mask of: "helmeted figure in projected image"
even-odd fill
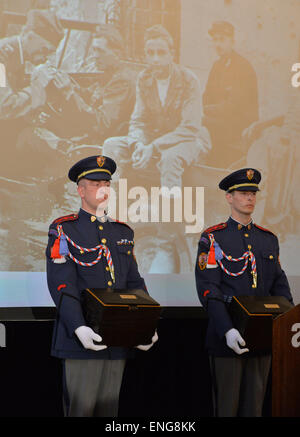
[[[272,232],[254,223],[252,217],[256,202],[256,196],[261,178],[260,172],[252,168],[244,168],[228,175],[219,184],[219,188],[226,192],[226,198],[231,210],[231,216],[226,222],[210,227],[203,232],[199,241],[195,272],[198,296],[209,317],[206,344],[210,358],[215,411],[215,415],[226,417],[240,416],[245,417],[261,416],[271,362],[271,356],[267,353],[256,353],[248,348],[240,333],[234,326],[227,307],[234,296],[284,296],[293,305],[293,301],[287,278],[280,264],[278,239]]]
[[[225,168],[234,165],[235,168],[245,162],[246,149],[242,139],[242,133],[247,127],[259,118],[257,78],[254,70],[249,61],[235,51],[234,27],[229,22],[219,21],[212,24],[209,32],[219,58],[213,65],[209,74],[205,90],[203,94],[203,123],[209,131],[212,143],[212,148],[207,160],[208,165]]]
[[[136,73],[119,61],[123,57],[124,43],[119,31],[111,25],[100,24],[93,34],[89,51],[80,71],[88,80],[90,85],[80,84],[75,81],[65,72],[58,71],[59,75],[64,75],[65,87],[57,87],[55,82],[48,88],[47,99],[47,104],[37,116],[33,132],[24,139],[22,134],[24,144],[23,148],[28,149],[33,141],[40,148],[45,148],[45,142],[57,153],[63,152],[66,156],[66,162],[74,151],[85,153],[86,145],[98,146],[108,137],[117,133],[123,134],[127,132],[128,124],[133,108],[135,100],[135,87]]]
[[[138,75],[136,89],[136,104],[130,120],[128,136],[109,138],[103,144],[103,153],[115,159],[119,164],[118,174],[121,179],[124,174],[133,176],[128,185],[141,185],[147,188],[153,186],[163,186],[169,189],[182,186],[182,177],[185,169],[197,162],[203,162],[210,146],[208,131],[201,124],[202,117],[200,88],[198,79],[192,71],[173,62],[174,55],[173,38],[162,25],[155,25],[146,30],[144,38],[145,58],[148,66]],[[167,227],[160,226],[158,240],[159,248],[153,247],[152,253],[146,254],[143,258],[149,261],[145,269],[151,272],[162,272],[163,267],[171,272],[180,268],[168,263],[174,256],[171,245],[177,238],[177,246],[182,253],[179,233],[174,227],[172,236],[172,226],[168,223]],[[151,232],[151,241],[143,245],[148,247],[154,243],[154,236]],[[166,256],[158,259],[165,248]],[[153,253],[156,258],[153,261]],[[143,178],[141,180],[141,169]]]
[[[27,218],[27,223],[34,214],[34,207],[39,209],[39,215],[45,213],[40,211],[41,203],[46,197],[45,193],[42,194],[32,172],[28,175],[26,171],[28,166],[39,172],[39,165],[33,163],[34,159],[25,159],[16,147],[17,136],[24,127],[31,122],[33,112],[43,106],[46,100],[46,93],[45,89],[54,76],[54,72],[40,65],[46,61],[48,56],[53,55],[64,34],[62,26],[54,13],[47,10],[31,10],[28,14],[26,23],[20,34],[0,39],[0,62],[5,65],[6,73],[6,87],[0,87],[0,119],[1,133],[4,143],[4,152],[1,159],[0,170],[1,181],[0,186],[0,196],[1,200],[0,215],[2,234],[1,257],[1,270],[17,269],[24,270],[33,268],[35,263],[28,251],[29,241],[35,238],[34,234],[24,222]],[[26,61],[32,65],[32,74],[25,75],[25,65]],[[14,235],[16,227],[19,229],[18,238]],[[38,270],[42,266],[35,265]],[[18,220],[23,222],[17,225]],[[14,217],[13,223],[10,217]],[[34,197],[35,203],[31,202]]]

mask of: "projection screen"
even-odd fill
[[[0,161],[0,307],[52,306],[45,275],[45,251],[50,223],[58,217],[78,211],[80,205],[75,184],[67,179],[68,169],[81,158],[102,153],[115,158],[120,170],[111,183],[116,195],[112,196],[109,215],[129,224],[135,230],[135,253],[140,271],[152,296],[164,306],[200,306],[195,286],[194,271],[199,238],[203,229],[228,219],[229,209],[224,194],[218,187],[219,180],[238,168],[257,168],[263,174],[254,217],[255,222],[275,233],[279,239],[281,264],[290,281],[295,303],[300,303],[299,255],[300,251],[300,191],[297,185],[300,174],[299,136],[300,130],[300,77],[298,82],[300,2],[292,0],[133,0],[1,0],[0,83],[0,118],[2,151]],[[64,35],[44,64],[27,60],[21,37],[31,12],[39,8],[52,10],[61,21]],[[172,60],[169,78],[155,83],[149,72],[149,58],[157,56]],[[134,146],[140,141],[152,145],[152,154],[143,168],[135,167]],[[27,89],[46,67],[53,69],[55,77],[29,98]],[[154,51],[147,46],[147,33],[153,26],[168,36],[168,43]],[[221,53],[226,43],[232,46],[232,56],[225,61]],[[225,36],[222,41],[214,36],[213,30],[217,25]]]

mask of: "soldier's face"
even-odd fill
[[[232,37],[231,36],[221,35],[215,34],[212,39],[214,46],[218,55],[221,57],[221,56],[225,56],[230,54],[232,50],[234,45],[234,41]]]
[[[110,191],[110,181],[102,180],[92,180],[84,179],[79,182],[78,187],[78,192],[81,198],[82,204],[82,208],[97,215],[101,214],[95,214],[99,211],[106,209],[109,201]]]
[[[169,46],[166,40],[159,38],[154,38],[156,39],[151,39],[146,42],[145,47],[145,55],[146,61],[151,67],[154,73],[157,77],[162,76],[165,74],[169,74],[169,67],[173,60],[173,50]]]
[[[256,192],[250,191],[238,191],[236,190],[231,193],[226,193],[226,197],[228,202],[231,207],[232,211],[239,214],[248,215],[250,216],[253,212],[255,207],[256,201]]]

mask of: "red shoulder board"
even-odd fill
[[[227,223],[225,222],[226,223],[221,223],[208,228],[203,232],[208,233],[218,230],[221,230],[226,228],[227,227]]]
[[[78,214],[76,213],[77,214],[72,214],[60,217],[55,220],[54,220],[52,224],[56,224],[56,225],[60,224],[64,222],[77,220],[78,218]]]
[[[267,232],[273,235],[275,235],[273,232],[267,229],[260,226],[255,223],[254,222],[254,226],[261,230],[265,232]]]

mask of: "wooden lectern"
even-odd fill
[[[273,322],[272,355],[272,417],[300,417],[300,304],[275,318]]]

